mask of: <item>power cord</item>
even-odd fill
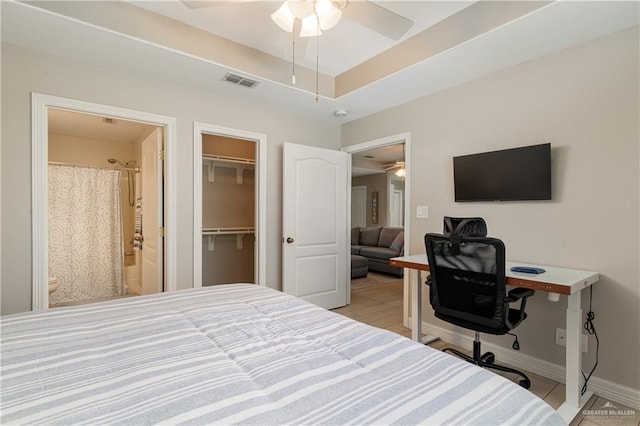
[[[593,322],[595,318],[595,314],[592,310],[593,286],[590,286],[590,292],[589,311],[586,315],[586,320],[583,327],[589,335],[594,335],[596,340],[596,357],[595,364],[592,369],[587,376],[582,371],[582,374],[585,380],[581,391],[581,395],[584,395],[587,390],[588,382],[596,368],[598,364],[599,344],[599,339]]]
[[[515,350],[520,350],[520,346],[517,335],[516,335],[513,333],[507,332],[507,334],[508,334],[515,337],[515,339],[512,345],[512,348]]]

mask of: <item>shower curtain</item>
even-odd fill
[[[97,299],[122,295],[124,284],[122,228],[120,196],[120,171],[76,166],[50,165],[48,169],[48,253],[49,275],[58,278],[60,285],[57,291],[50,294],[50,304],[83,300]]]

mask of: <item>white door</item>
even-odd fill
[[[347,153],[293,144],[284,143],[283,163],[283,291],[330,310],[347,304],[347,284],[350,274],[347,270],[347,241],[348,227],[347,188],[349,187],[348,166],[349,157]]]
[[[366,227],[366,196],[367,186],[357,186],[351,188],[351,227]]]
[[[403,190],[397,190],[392,184],[390,192],[390,215],[389,226],[398,227],[402,227],[403,225],[404,212],[403,211],[404,203]]]
[[[159,154],[162,150],[163,144],[163,133],[161,128],[157,128],[142,142],[141,186],[142,208],[142,232],[143,236],[142,251],[142,270],[141,274],[142,288],[142,294],[151,294],[163,291],[163,238],[160,233],[163,223],[163,162]]]

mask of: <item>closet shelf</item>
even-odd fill
[[[236,239],[237,241],[236,246],[238,250],[243,249],[243,241],[244,235],[249,234],[255,234],[255,227],[237,228],[227,227],[229,228],[202,228],[202,235],[208,237],[208,251],[214,251],[215,247],[215,237],[218,235],[236,235]]]
[[[243,174],[244,170],[253,170],[255,167],[255,160],[251,159],[216,155],[203,154],[203,163],[208,166],[208,181],[212,183],[215,181],[215,167],[221,167],[234,168],[236,169],[237,177],[236,181],[239,185],[243,183]]]

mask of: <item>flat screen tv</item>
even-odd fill
[[[462,156],[453,157],[455,202],[493,201],[551,200],[551,176],[550,143],[536,145],[509,149]]]

